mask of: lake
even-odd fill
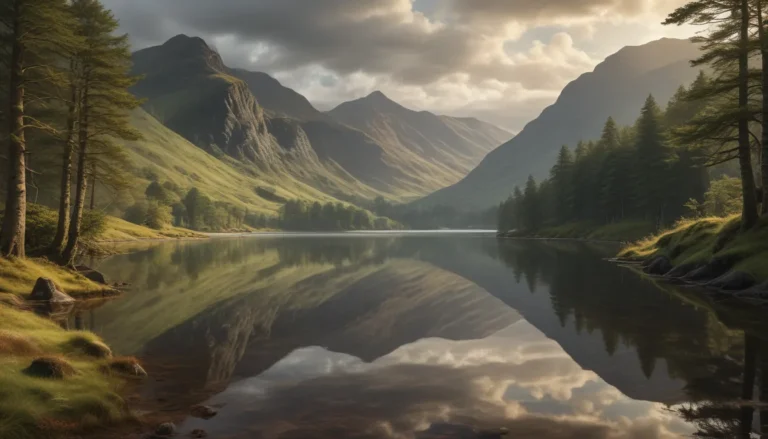
[[[764,316],[753,312],[716,313],[690,289],[663,285],[604,259],[616,253],[616,246],[565,241],[497,240],[491,233],[283,234],[158,243],[140,251],[93,262],[109,279],[131,283],[124,297],[78,313],[69,324],[90,329],[104,337],[118,354],[141,357],[151,377],[137,390],[145,409],[167,411],[184,433],[203,428],[211,438],[460,438],[491,437],[503,427],[511,438],[677,438],[699,433],[709,437],[746,437],[768,431],[768,410],[758,402],[761,370],[768,372],[768,354],[760,368]],[[202,420],[184,415],[193,404],[205,404],[220,410],[214,419]]]

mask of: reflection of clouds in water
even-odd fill
[[[529,323],[521,321],[487,339],[457,342],[439,339],[427,339],[405,346],[369,364],[349,355],[334,353],[318,347],[296,350],[260,376],[235,383],[211,402],[228,405],[216,419],[204,423],[192,419],[185,428],[203,427],[212,432],[243,434],[247,437],[323,438],[328,437],[393,438],[436,437],[465,437],[458,425],[469,425],[481,428],[508,427],[511,437],[636,439],[677,437],[690,432],[688,427],[656,404],[629,400],[590,371],[583,370],[553,341],[547,339]]]

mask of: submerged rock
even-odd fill
[[[190,412],[191,416],[204,419],[209,419],[217,415],[218,411],[211,407],[203,405],[197,405],[192,407]]]
[[[62,379],[75,375],[76,371],[66,360],[56,357],[41,357],[34,360],[23,372],[28,375],[39,378]]]
[[[201,429],[195,429],[190,432],[189,436],[197,439],[206,438],[208,435],[206,431]]]
[[[672,263],[670,259],[666,256],[659,256],[654,258],[650,264],[644,268],[644,272],[648,274],[655,275],[663,275],[669,272],[674,268]]]
[[[158,426],[154,433],[153,437],[157,438],[161,438],[172,437],[176,432],[176,425],[171,422],[167,422]]]
[[[754,277],[746,273],[738,271],[731,271],[716,279],[708,283],[707,286],[728,291],[732,291],[745,290],[752,287],[756,284]]]
[[[74,267],[81,275],[94,282],[105,285],[109,285],[106,281],[105,277],[102,273],[95,270],[87,266],[83,265],[81,265]]]
[[[74,303],[75,299],[63,292],[59,290],[51,279],[41,277],[37,281],[30,295],[29,299],[35,301],[43,301],[51,303]]]

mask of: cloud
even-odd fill
[[[550,104],[565,84],[595,66],[601,59],[580,48],[573,35],[599,42],[599,23],[643,20],[658,23],[661,17],[658,11],[669,11],[682,0],[447,0],[420,9],[422,0],[281,0],[104,0],[112,8],[137,47],[159,44],[179,32],[201,36],[215,45],[228,65],[264,71],[277,76],[290,86],[326,107],[380,88],[391,96],[421,96],[404,103],[416,108],[459,115],[486,115],[495,111],[493,121],[514,129],[542,109],[543,95]],[[532,28],[555,25],[560,27],[547,37],[534,40],[525,48],[509,53],[507,43],[520,40]],[[517,105],[526,108],[519,117],[505,115],[518,112]],[[610,40],[605,43],[606,53],[616,49]]]
[[[489,430],[503,427],[509,429],[509,437],[612,439],[671,439],[691,432],[659,404],[630,400],[590,371],[584,370],[568,356],[556,342],[548,339],[528,322],[520,321],[492,336],[481,340],[461,341],[425,339],[403,347],[371,363],[316,347],[296,350],[262,374],[236,383],[207,403],[224,406],[217,417],[208,421],[188,420],[181,429],[205,428],[213,436],[309,438],[348,437],[378,439],[404,439],[438,437],[454,438],[473,437],[470,429]]]

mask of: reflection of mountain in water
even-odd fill
[[[403,347],[423,339],[480,340],[520,319],[518,313],[556,343],[582,368],[592,371],[633,399],[662,402],[699,401],[717,396],[724,399],[738,397],[742,372],[743,335],[724,326],[711,313],[680,301],[630,271],[601,260],[604,250],[580,244],[506,241],[474,237],[369,237],[334,238],[240,239],[163,245],[135,255],[115,257],[100,267],[113,278],[130,279],[136,291],[99,310],[97,331],[122,353],[139,353],[153,364],[174,364],[174,376],[156,385],[160,393],[178,393],[196,389],[220,389],[234,378],[259,377],[302,348],[315,346],[353,361],[374,364]]]
[[[204,387],[227,381],[234,374],[238,376],[255,376],[267,369],[293,350],[308,346],[323,346],[335,352],[343,352],[366,361],[372,361],[404,345],[423,338],[468,339],[483,338],[519,320],[517,313],[464,279],[420,262],[394,259],[382,264],[373,266],[342,266],[305,278],[294,284],[275,285],[249,293],[210,309],[151,341],[145,348],[147,358],[194,358],[185,369],[184,386]],[[274,303],[285,297],[301,298],[310,296],[325,297],[325,301],[309,307],[294,306],[289,302]]]

